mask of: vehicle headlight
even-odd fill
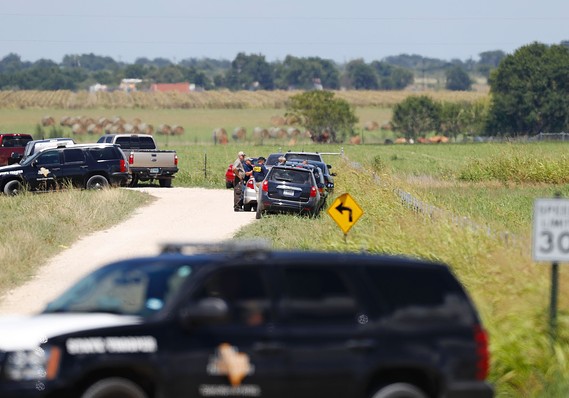
[[[56,347],[50,347],[44,348],[38,347],[32,350],[25,350],[10,352],[7,355],[5,362],[4,373],[7,378],[15,381],[52,379],[56,376],[59,366],[60,355],[61,351]]]

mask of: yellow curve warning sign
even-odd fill
[[[347,192],[338,197],[327,210],[328,213],[341,229],[345,235],[363,214],[363,211],[351,196]]]

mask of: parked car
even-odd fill
[[[265,167],[269,170],[270,170],[270,168],[278,163],[278,159],[282,156],[284,156],[284,154],[283,153],[272,153],[268,155],[265,163]]]
[[[36,153],[49,148],[66,147],[71,146],[76,144],[74,140],[71,138],[60,137],[62,138],[54,138],[37,140],[29,141],[26,145],[23,152],[19,158],[18,156],[18,161],[21,162]]]
[[[331,173],[329,169],[333,167],[332,166],[323,162],[312,160],[307,160],[308,164],[314,165],[318,167],[322,170],[326,186],[326,190],[327,189],[329,193],[333,193],[335,185],[334,184],[334,178],[332,177],[336,176],[336,173]]]
[[[0,133],[0,166],[17,163],[23,152],[25,147],[28,142],[33,140],[33,138],[30,134],[10,133]]]
[[[16,195],[24,189],[32,191],[46,191],[59,189],[71,186],[88,189],[99,189],[111,186],[125,186],[130,180],[129,166],[125,155],[119,146],[110,144],[86,144],[69,147],[50,148],[36,153],[17,164],[0,167],[0,191],[8,195]]]
[[[317,161],[324,162],[324,161],[320,153],[316,152],[303,152],[293,151],[289,151],[284,153],[284,155],[287,160],[287,161],[294,160],[313,160]]]
[[[262,184],[257,201],[256,218],[260,219],[264,213],[282,212],[286,212],[302,214],[307,214],[311,216],[317,216],[325,204],[327,195],[322,193],[324,189],[318,186],[317,178],[314,169],[306,167],[288,166],[273,166]]]
[[[0,394],[1,398],[37,397],[83,397],[175,398],[189,396],[216,396],[374,398],[493,397],[493,387],[485,381],[489,365],[488,338],[472,300],[446,264],[376,254],[302,251],[278,251],[246,244],[213,245],[189,255],[184,253],[185,245],[169,244],[161,255],[117,261],[92,272],[52,302],[40,315],[0,318]]]

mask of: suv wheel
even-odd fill
[[[104,176],[100,175],[92,175],[88,180],[86,184],[86,189],[94,189],[98,190],[102,189],[110,187],[109,186],[109,182]]]
[[[375,393],[371,395],[371,398],[427,398],[423,391],[411,384],[405,383],[394,383],[382,387],[378,389]]]
[[[8,182],[7,182],[4,187],[4,192],[6,195],[13,196],[19,194],[23,190],[23,186],[21,182],[17,180],[12,180]]]
[[[107,378],[99,381],[90,386],[81,396],[81,398],[111,398],[115,397],[128,398],[147,398],[146,394],[138,385],[131,381],[123,378]]]

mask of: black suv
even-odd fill
[[[27,319],[0,318],[0,396],[4,398],[29,396],[111,398],[227,396],[312,398],[316,397],[355,398],[493,397],[493,388],[485,382],[489,361],[487,336],[471,300],[446,265],[412,259],[359,253],[297,252],[274,251],[262,247],[232,244],[197,251],[190,255],[182,253],[185,245],[170,245],[158,256],[125,260],[108,265],[87,276],[49,305],[43,313]]]
[[[110,186],[123,186],[127,184],[130,178],[128,162],[125,155],[118,145],[104,144],[85,144],[71,146],[46,149],[26,158],[18,164],[0,167],[0,191],[8,195],[14,195],[25,189],[32,191],[42,191],[55,190],[71,185],[77,187],[89,189],[98,189]]]

